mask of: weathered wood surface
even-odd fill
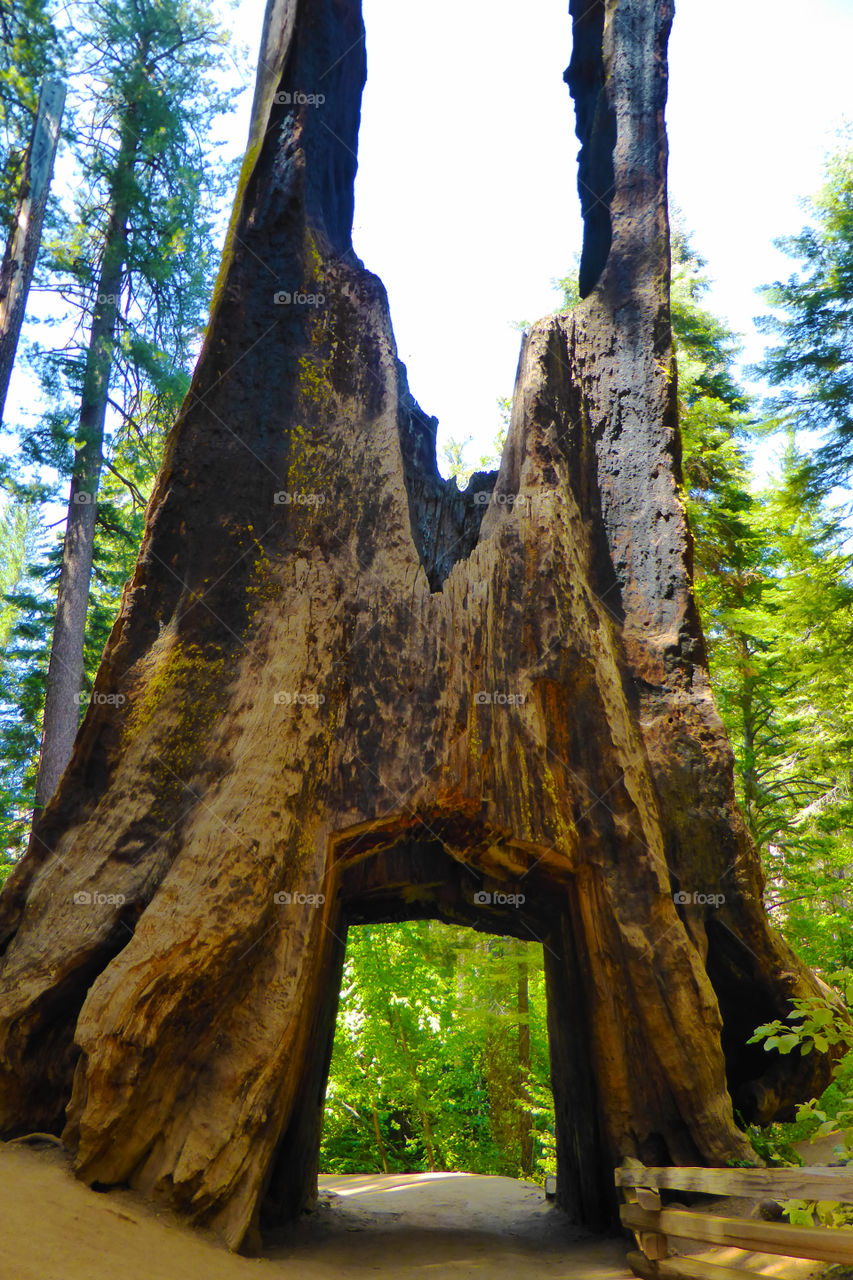
[[[628,1251],[627,1258],[628,1264],[634,1275],[645,1280],[657,1280],[659,1263],[648,1258],[640,1249]]]
[[[616,1216],[612,1167],[628,1155],[649,1163],[720,1164],[752,1154],[732,1115],[766,1116],[823,1087],[827,1066],[820,1058],[772,1060],[744,1041],[758,1023],[787,1013],[789,996],[817,994],[817,985],[766,923],[760,866],[735,805],[731,752],[713,704],[691,585],[690,543],[679,486],[675,375],[669,329],[665,103],[669,0],[608,0],[606,7],[572,0],[576,27],[602,19],[599,57],[574,72],[581,127],[601,178],[600,121],[616,120],[609,252],[596,276],[600,225],[590,240],[592,293],[574,313],[543,319],[524,339],[502,467],[461,495],[435,469],[435,424],[412,400],[396,352],[383,285],[354,256],[350,236],[364,46],[359,0],[279,0],[268,8],[250,144],[203,353],[153,495],[142,552],[109,642],[71,762],[0,902],[0,1132],[61,1131],[82,1179],[150,1190],[239,1247],[256,1243],[258,1227],[297,1214],[315,1191],[317,1148],[347,925],[427,915],[545,942],[561,1206],[591,1225]],[[608,109],[582,110],[588,84]],[[298,98],[323,93],[323,109]]]
[[[842,1202],[853,1201],[853,1167],[804,1167],[762,1169],[754,1168],[618,1168],[614,1179],[618,1187],[660,1189],[730,1196],[770,1197],[776,1199],[830,1200]]]
[[[652,1262],[639,1251],[630,1251],[627,1256],[628,1264],[635,1275],[647,1280],[659,1280],[662,1276],[670,1280],[748,1280],[749,1276],[762,1275],[747,1267],[731,1267],[709,1262],[694,1256],[676,1256]]]
[[[806,1227],[741,1218],[730,1218],[678,1209],[664,1209],[658,1212],[648,1211],[634,1205],[623,1205],[619,1213],[623,1225],[635,1231],[650,1231],[677,1239],[702,1242],[830,1263],[853,1263],[853,1230],[840,1228]]]
[[[731,1280],[743,1280],[754,1272],[747,1268],[728,1267],[691,1256],[676,1256],[658,1261],[655,1265],[658,1276],[667,1277],[671,1280]]]
[[[644,1209],[658,1210],[663,1207],[659,1194],[644,1187],[640,1187],[632,1192],[625,1191],[625,1196],[626,1202],[639,1204]]]

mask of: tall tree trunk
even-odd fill
[[[757,775],[756,714],[754,684],[754,660],[751,654],[748,637],[739,634],[736,638],[741,653],[741,677],[743,684],[740,701],[743,736],[743,763],[742,778],[744,814],[749,831],[756,844],[760,846],[761,836],[761,819],[760,790]]]
[[[382,1136],[378,1113],[374,1096],[371,1091],[370,1096],[370,1101],[374,1131],[382,1164],[383,1172],[388,1175],[389,1171],[386,1148]]]
[[[392,1023],[396,1026],[396,1035],[411,1083],[417,1111],[420,1121],[421,1131],[430,1171],[436,1171],[438,1167],[434,1134],[428,1113],[429,1101],[424,1092],[418,1072],[418,1065],[408,1043],[398,1008],[389,1002]]]
[[[435,1171],[437,1167],[434,1135],[428,1113],[429,1101],[424,1092],[420,1079],[416,1058],[409,1046],[399,1010],[393,1000],[392,984],[388,980],[387,971],[377,953],[375,960],[388,1006],[390,1022],[400,1048],[404,1064],[412,1086],[412,1092],[421,1126],[421,1134],[426,1152],[430,1171]],[[383,948],[387,962],[387,939],[383,938]]]
[[[516,956],[517,973],[518,1065],[520,1086],[519,1121],[520,1165],[523,1174],[530,1175],[534,1169],[534,1136],[529,1091],[530,1067],[529,974],[527,960],[521,944],[519,943]]]
[[[43,222],[59,137],[66,92],[64,84],[46,77],[42,83],[34,128],[24,163],[22,183],[0,273],[0,424],[2,423],[6,399],[27,304],[27,300],[41,241]]]
[[[48,802],[70,758],[80,719],[80,696],[83,686],[85,629],[94,552],[98,491],[103,459],[103,441],[123,275],[126,258],[128,222],[131,203],[130,191],[139,140],[128,118],[123,129],[117,162],[111,184],[110,212],[104,244],[86,360],[52,640],[46,687],[42,740],[35,797],[37,815]]]

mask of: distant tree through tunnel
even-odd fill
[[[331,1174],[449,1170],[538,1179],[556,1172],[542,945],[427,921],[406,924],[370,925],[348,929],[346,962],[325,1111],[319,1170]]]

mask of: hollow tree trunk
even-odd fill
[[[665,101],[669,0],[573,4],[577,36],[570,75],[584,148],[582,179],[593,192],[582,270],[588,297],[574,312],[541,320],[524,339],[501,470],[459,495],[435,470],[435,424],[414,403],[396,354],[383,286],[354,256],[349,235],[364,49],[359,0],[289,0],[268,9],[250,144],[204,350],[153,495],[144,545],[95,684],[116,698],[89,707],[69,766],[0,902],[0,1130],[60,1129],[82,1179],[146,1188],[244,1247],[257,1241],[257,1224],[295,1215],[314,1193],[322,1102],[348,924],[431,916],[545,943],[561,1205],[579,1221],[610,1219],[613,1164],[629,1154],[649,1161],[718,1163],[751,1155],[732,1113],[766,1116],[821,1087],[827,1064],[817,1056],[773,1062],[744,1042],[757,1023],[786,1013],[789,997],[818,987],[766,922],[760,867],[734,802],[731,753],[710,696],[703,643],[692,596],[689,540],[680,493],[675,378],[669,329]]]
[[[22,184],[0,271],[0,423],[2,423],[6,399],[26,309],[29,291],[41,242],[43,222],[49,193],[65,100],[65,86],[55,80],[46,77],[42,83],[33,131],[25,159]]]

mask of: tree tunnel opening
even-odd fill
[[[465,1172],[529,1179],[543,1185],[546,1175],[556,1175],[553,1096],[551,1091],[543,949],[539,942],[482,933],[463,926],[426,920],[395,924],[372,924],[350,928],[326,1101],[319,1172],[330,1175]]]
[[[323,1000],[314,1010],[312,1035],[293,1123],[282,1136],[270,1173],[260,1220],[265,1236],[275,1232],[315,1196],[318,1175],[468,1172],[519,1177],[544,1185],[545,1176],[556,1176],[556,1202],[569,1224],[607,1232],[618,1224],[611,1151],[605,1138],[592,1058],[592,1019],[565,899],[555,898],[552,854],[530,859],[530,871],[507,868],[514,855],[462,815],[447,816],[427,829],[396,823],[341,835],[334,848],[334,870],[326,888],[339,910],[327,932],[329,948]]]

